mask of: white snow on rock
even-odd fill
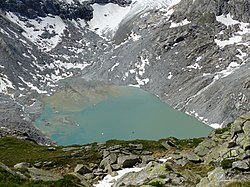
[[[137,68],[139,71],[139,75],[142,76],[145,72],[145,66],[148,65],[149,65],[149,61],[146,57],[145,60],[141,55],[140,60],[141,58],[141,63],[142,64],[138,63],[135,64]]]
[[[237,32],[231,37],[227,40],[223,40],[223,41],[216,39],[215,38],[215,42],[219,47],[223,48],[227,45],[236,44],[246,44],[244,45],[249,46],[248,44],[242,43],[242,35],[246,34],[250,32],[249,23],[239,22],[241,21],[235,20],[234,20],[230,14],[228,14],[226,15],[217,16],[216,19],[216,20],[227,26],[238,24],[239,24],[240,29],[241,30]]]
[[[220,22],[225,25],[227,26],[237,24],[240,22],[238,21],[233,19],[230,14],[225,15],[217,16],[216,15],[216,19],[219,23]]]
[[[191,22],[186,19],[178,23],[172,22],[170,26],[170,28],[173,28],[183,26],[188,24],[191,23]]]
[[[38,92],[36,93],[43,94],[48,92],[45,90],[41,90],[37,87],[35,86],[30,82],[26,81],[20,76],[18,76],[22,82],[28,86],[31,90],[34,90]]]
[[[8,19],[22,27],[24,29],[23,36],[25,37],[36,45],[41,49],[46,51],[50,51],[53,48],[61,41],[61,37],[66,27],[66,26],[62,19],[58,16],[48,16],[44,18],[34,19],[29,19],[26,21],[20,20],[14,13],[8,12],[6,15]],[[40,36],[45,32],[45,31],[49,33],[52,37],[44,38]]]
[[[226,69],[219,72],[216,72],[214,78],[214,80],[218,80],[218,79],[226,77],[233,73],[236,69],[238,69],[241,65],[235,62],[231,62]]]
[[[171,79],[173,77],[172,72],[169,72],[168,77],[166,78]]]
[[[196,62],[200,61],[202,58],[202,56],[198,56],[200,57],[197,57]]]
[[[130,35],[130,39],[131,37],[133,41],[138,41],[141,37],[141,36],[137,34],[132,31]]]
[[[239,58],[243,61],[244,59],[247,55],[248,54],[241,51],[243,50],[237,49],[238,50],[240,54],[235,56]]]
[[[94,10],[93,15],[93,19],[92,19],[88,22],[89,26],[89,28],[97,33],[99,35],[108,38],[112,37],[114,34],[114,33],[118,28],[119,23],[123,20],[129,11],[130,9],[129,5],[128,7],[122,7],[116,4],[110,3],[109,4],[103,5],[97,4],[93,4],[92,6]]]
[[[216,123],[208,125],[215,129],[221,128],[222,126],[222,125]]]
[[[138,172],[144,169],[142,168],[126,168],[124,169],[123,169],[119,171],[117,171],[118,175],[114,177],[113,177],[110,175],[105,176],[103,180],[98,182],[98,184],[93,185],[96,187],[112,187],[112,186],[114,182],[112,181],[116,181],[123,176],[128,173],[133,172]]]
[[[195,63],[186,67],[189,69],[202,69],[202,65],[201,67],[198,63]]]
[[[113,71],[118,65],[119,67],[119,63],[118,62],[116,63],[111,67],[110,71]]]
[[[215,43],[220,47],[223,48],[227,45],[229,45],[241,42],[242,38],[241,36],[234,36],[230,38],[228,39],[230,40],[226,40],[220,41],[222,40],[215,39]]]
[[[8,78],[7,76],[1,73],[0,74],[0,93],[3,93],[8,94],[8,88],[15,89],[14,85],[12,83]]]
[[[114,4],[111,3],[103,5],[97,4],[93,4],[92,6],[94,10],[93,14],[93,19],[92,19],[88,22],[89,26],[90,29],[94,31],[99,35],[108,39],[112,38],[118,27],[118,26],[124,22],[130,21],[133,17],[137,15],[142,14],[152,9],[159,9],[164,8],[162,9],[170,10],[172,7],[180,2],[180,0],[132,0],[132,3],[128,6],[124,7]],[[131,38],[136,40],[140,38],[136,37]],[[168,11],[171,12],[173,11]],[[171,14],[170,12],[169,15]]]

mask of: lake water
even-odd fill
[[[139,139],[151,139],[155,140],[172,136],[178,138],[187,138],[207,136],[211,132],[211,128],[196,119],[181,112],[175,110],[170,107],[151,94],[140,89],[131,87],[99,87],[101,88],[88,90],[84,89],[72,92],[73,89],[60,92],[50,97],[44,98],[44,110],[40,117],[35,121],[35,125],[60,145],[81,144],[96,142],[103,142],[112,139],[128,140]]]

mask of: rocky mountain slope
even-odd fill
[[[1,104],[0,125],[5,134],[14,132],[20,136],[31,138],[40,143],[52,143],[32,126],[32,122],[42,109],[39,98],[44,95],[50,95],[60,88],[57,81],[74,76],[81,76],[86,82],[100,81],[104,84],[129,85],[140,87],[156,95],[162,100],[179,110],[185,112],[214,127],[223,126],[245,112],[249,111],[249,62],[248,58],[249,50],[249,11],[250,3],[246,0],[160,0],[154,1],[130,0],[121,0],[107,1],[103,0],[83,1],[65,1],[37,0],[32,2],[24,0],[19,1],[14,0],[10,1],[1,1],[0,6],[0,84]],[[17,125],[22,123],[22,129]]]
[[[141,140],[129,141],[120,141],[114,140],[103,143],[84,145],[78,145],[63,147],[47,147],[38,145],[28,141],[7,137],[0,139],[0,159],[2,163],[0,166],[0,184],[12,186],[74,186],[136,186],[160,186],[207,187],[211,186],[216,187],[235,187],[239,186],[246,187],[250,184],[249,178],[250,164],[250,143],[249,139],[250,127],[250,113],[247,113],[223,128],[214,130],[207,138],[201,138],[181,140],[173,138],[169,138],[156,141],[145,141]]]

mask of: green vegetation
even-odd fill
[[[182,149],[193,148],[197,147],[199,143],[200,143],[206,138],[200,137],[202,138],[185,139],[178,139],[174,138],[174,142],[172,142]]]
[[[106,142],[106,146],[108,147],[116,145],[120,145],[124,147],[129,147],[129,144],[142,144],[143,146],[143,150],[145,150],[155,152],[164,152],[166,149],[161,145],[161,141],[159,140],[160,141],[148,140],[134,140],[130,141],[118,140],[110,140]]]
[[[222,134],[229,131],[230,132],[231,127],[232,123],[227,124],[224,128],[221,128],[215,129],[215,134]]]
[[[234,181],[236,182],[232,182],[225,186],[228,187],[250,187],[250,181]]]
[[[173,171],[172,167],[168,164],[166,162],[165,166],[165,170],[168,171]]]
[[[71,175],[65,175],[63,179],[56,181],[34,181],[27,179],[21,178],[20,176],[16,175],[14,175],[0,168],[0,186],[9,187],[79,187],[80,184],[80,180],[77,178]]]
[[[21,140],[11,137],[0,138],[0,158],[1,162],[10,167],[12,167],[16,164],[22,162],[28,162],[32,164],[39,162],[52,161],[57,167],[69,165],[73,167],[79,163],[85,164],[83,163],[98,163],[101,159],[98,153],[96,144],[93,144],[89,150],[82,149],[79,146],[79,153],[72,156],[75,150],[69,151],[63,151],[63,149],[68,147],[56,147],[55,150],[50,150],[45,146],[41,146],[29,141],[25,140]]]
[[[165,184],[164,180],[160,178],[157,178],[153,180],[148,183],[149,185],[157,187],[164,187],[165,185]]]
[[[236,159],[223,159],[221,162],[221,167],[224,169],[228,169],[232,167],[232,163],[236,161]]]
[[[179,166],[175,169],[180,172],[185,170],[189,170],[194,173],[200,175],[202,177],[206,177],[208,172],[209,172],[215,169],[215,167],[211,165],[207,164],[199,164],[190,163],[186,164],[186,165],[182,167],[183,166]]]

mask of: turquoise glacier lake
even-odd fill
[[[140,139],[155,140],[172,136],[178,138],[190,138],[207,136],[212,130],[212,128],[192,117],[181,112],[177,111],[161,101],[155,96],[147,92],[137,88],[129,87],[117,87],[114,92],[110,87],[104,92],[100,89],[97,91],[95,90],[86,97],[86,89],[82,95],[78,97],[67,94],[61,93],[55,95],[44,99],[44,106],[42,114],[36,119],[35,124],[40,130],[50,137],[60,145],[83,144],[98,142],[104,142],[111,139],[128,140]]]

